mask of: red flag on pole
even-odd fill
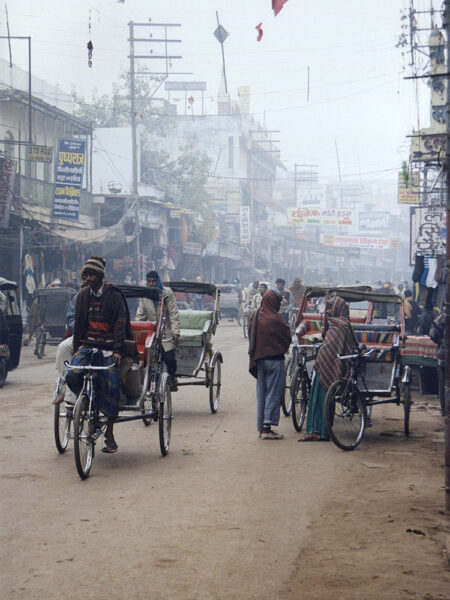
[[[261,40],[263,35],[263,31],[261,25],[262,27],[262,22],[255,27],[255,28],[258,32],[257,41],[259,41]]]
[[[281,10],[283,7],[283,5],[288,1],[286,0],[272,0],[272,7],[274,11],[274,16],[278,16],[277,15]]]

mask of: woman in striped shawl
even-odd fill
[[[350,323],[348,304],[341,298],[336,296],[333,300],[328,310],[328,317],[329,327],[322,345],[319,350],[315,361],[313,378],[306,423],[306,435],[300,438],[299,441],[315,441],[328,440],[329,436],[326,425],[324,410],[324,404],[326,393],[333,382],[344,375],[347,368],[346,362],[338,359],[337,354],[351,354],[358,345]]]

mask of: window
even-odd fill
[[[234,165],[234,138],[229,136],[228,141],[228,167],[229,169],[233,169]]]

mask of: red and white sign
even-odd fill
[[[325,245],[339,247],[352,248],[350,247],[359,248],[374,249],[381,250],[390,249],[398,247],[397,239],[393,238],[376,238],[361,236],[337,236],[324,234],[322,236],[322,243]]]
[[[353,225],[353,213],[351,210],[339,209],[323,209],[311,207],[300,207],[295,209],[289,209],[288,213],[288,217],[290,224],[307,225],[321,225],[344,226],[349,226]]]

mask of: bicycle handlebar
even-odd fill
[[[341,360],[351,359],[360,357],[362,358],[366,358],[371,356],[374,351],[375,353],[376,348],[372,348],[363,354],[359,352],[355,354],[347,355],[339,355],[338,353],[337,357]]]
[[[116,366],[115,363],[110,364],[112,365],[107,366],[103,366],[81,365],[72,365],[67,362],[69,361],[65,361],[65,365],[68,369],[73,370],[106,370],[110,369],[115,366]]]
[[[295,347],[300,348],[319,348],[322,344],[322,342],[318,343],[312,344],[299,344]]]

